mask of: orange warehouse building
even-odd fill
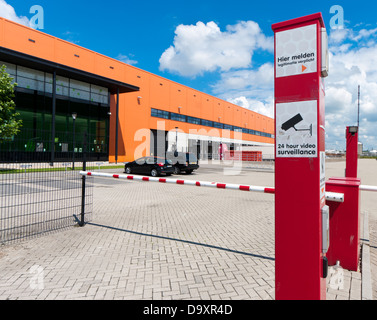
[[[160,155],[169,150],[188,151],[196,153],[201,159],[218,157],[220,144],[229,150],[238,150],[243,146],[256,146],[265,147],[272,146],[274,142],[274,120],[270,118],[174,82],[60,39],[2,18],[0,18],[0,65],[4,65],[17,84],[15,91],[16,109],[23,121],[21,132],[13,138],[12,148],[8,142],[0,144],[0,150],[3,160],[11,155],[13,160],[24,161],[32,152],[39,161],[62,161],[70,159],[73,152],[78,160],[82,154],[85,147],[88,152],[88,159],[115,162],[132,161],[136,158],[151,154]]]

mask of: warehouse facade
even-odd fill
[[[0,17],[0,65],[4,65],[17,84],[15,92],[16,109],[24,123],[21,131],[12,141],[0,144],[1,157],[4,161],[8,157],[15,161],[25,161],[31,153],[37,161],[69,161],[73,153],[77,160],[85,149],[89,160],[98,160],[114,162],[126,162],[145,155],[163,155],[167,151],[187,151],[195,153],[202,159],[218,159],[223,150],[238,150],[243,146],[266,148],[274,144],[274,120],[270,118],[116,60],[78,46],[71,43],[5,19]]]

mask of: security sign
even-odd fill
[[[310,26],[301,27],[276,33],[276,78],[315,72],[317,71],[317,30],[316,25],[308,25]]]
[[[327,272],[325,252],[326,245],[322,245],[323,222],[321,211],[326,201],[324,180],[325,168],[324,92],[321,88],[322,54],[321,32],[325,27],[321,12],[277,23],[272,25],[275,37],[275,91],[275,231],[275,300],[317,300],[326,298],[326,279]],[[307,268],[292,268],[292,261],[305,261]],[[296,244],[292,250],[292,243]]]
[[[317,139],[317,100],[311,101],[304,101],[276,104],[276,157],[293,157],[295,158],[310,157],[316,158],[318,156]]]

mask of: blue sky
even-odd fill
[[[39,5],[43,8],[43,32],[72,42],[84,47],[131,64],[137,67],[269,116],[273,117],[273,34],[270,24],[317,12],[322,12],[329,36],[330,62],[330,73],[326,81],[326,149],[345,149],[345,125],[355,125],[357,121],[357,85],[361,86],[360,139],[366,149],[377,149],[377,32],[376,5],[370,1],[270,1],[180,0],[149,1],[94,1],[0,0],[0,16],[28,25],[34,14],[29,12],[32,6]],[[344,14],[344,24],[339,26],[338,19],[334,26],[330,22],[338,12],[330,13],[330,8],[335,5],[341,6]]]

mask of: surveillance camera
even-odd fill
[[[301,114],[298,114],[284,123],[282,124],[281,128],[285,131],[290,130],[288,129],[292,128],[296,131],[309,131],[311,136],[312,136],[313,132],[313,126],[314,125],[310,124],[309,129],[296,129],[295,126],[303,120]]]
[[[290,128],[294,128],[296,131],[295,125],[296,125],[303,120],[301,114],[297,114],[297,115],[290,119],[284,123],[282,124],[281,128],[285,131],[289,130]]]

